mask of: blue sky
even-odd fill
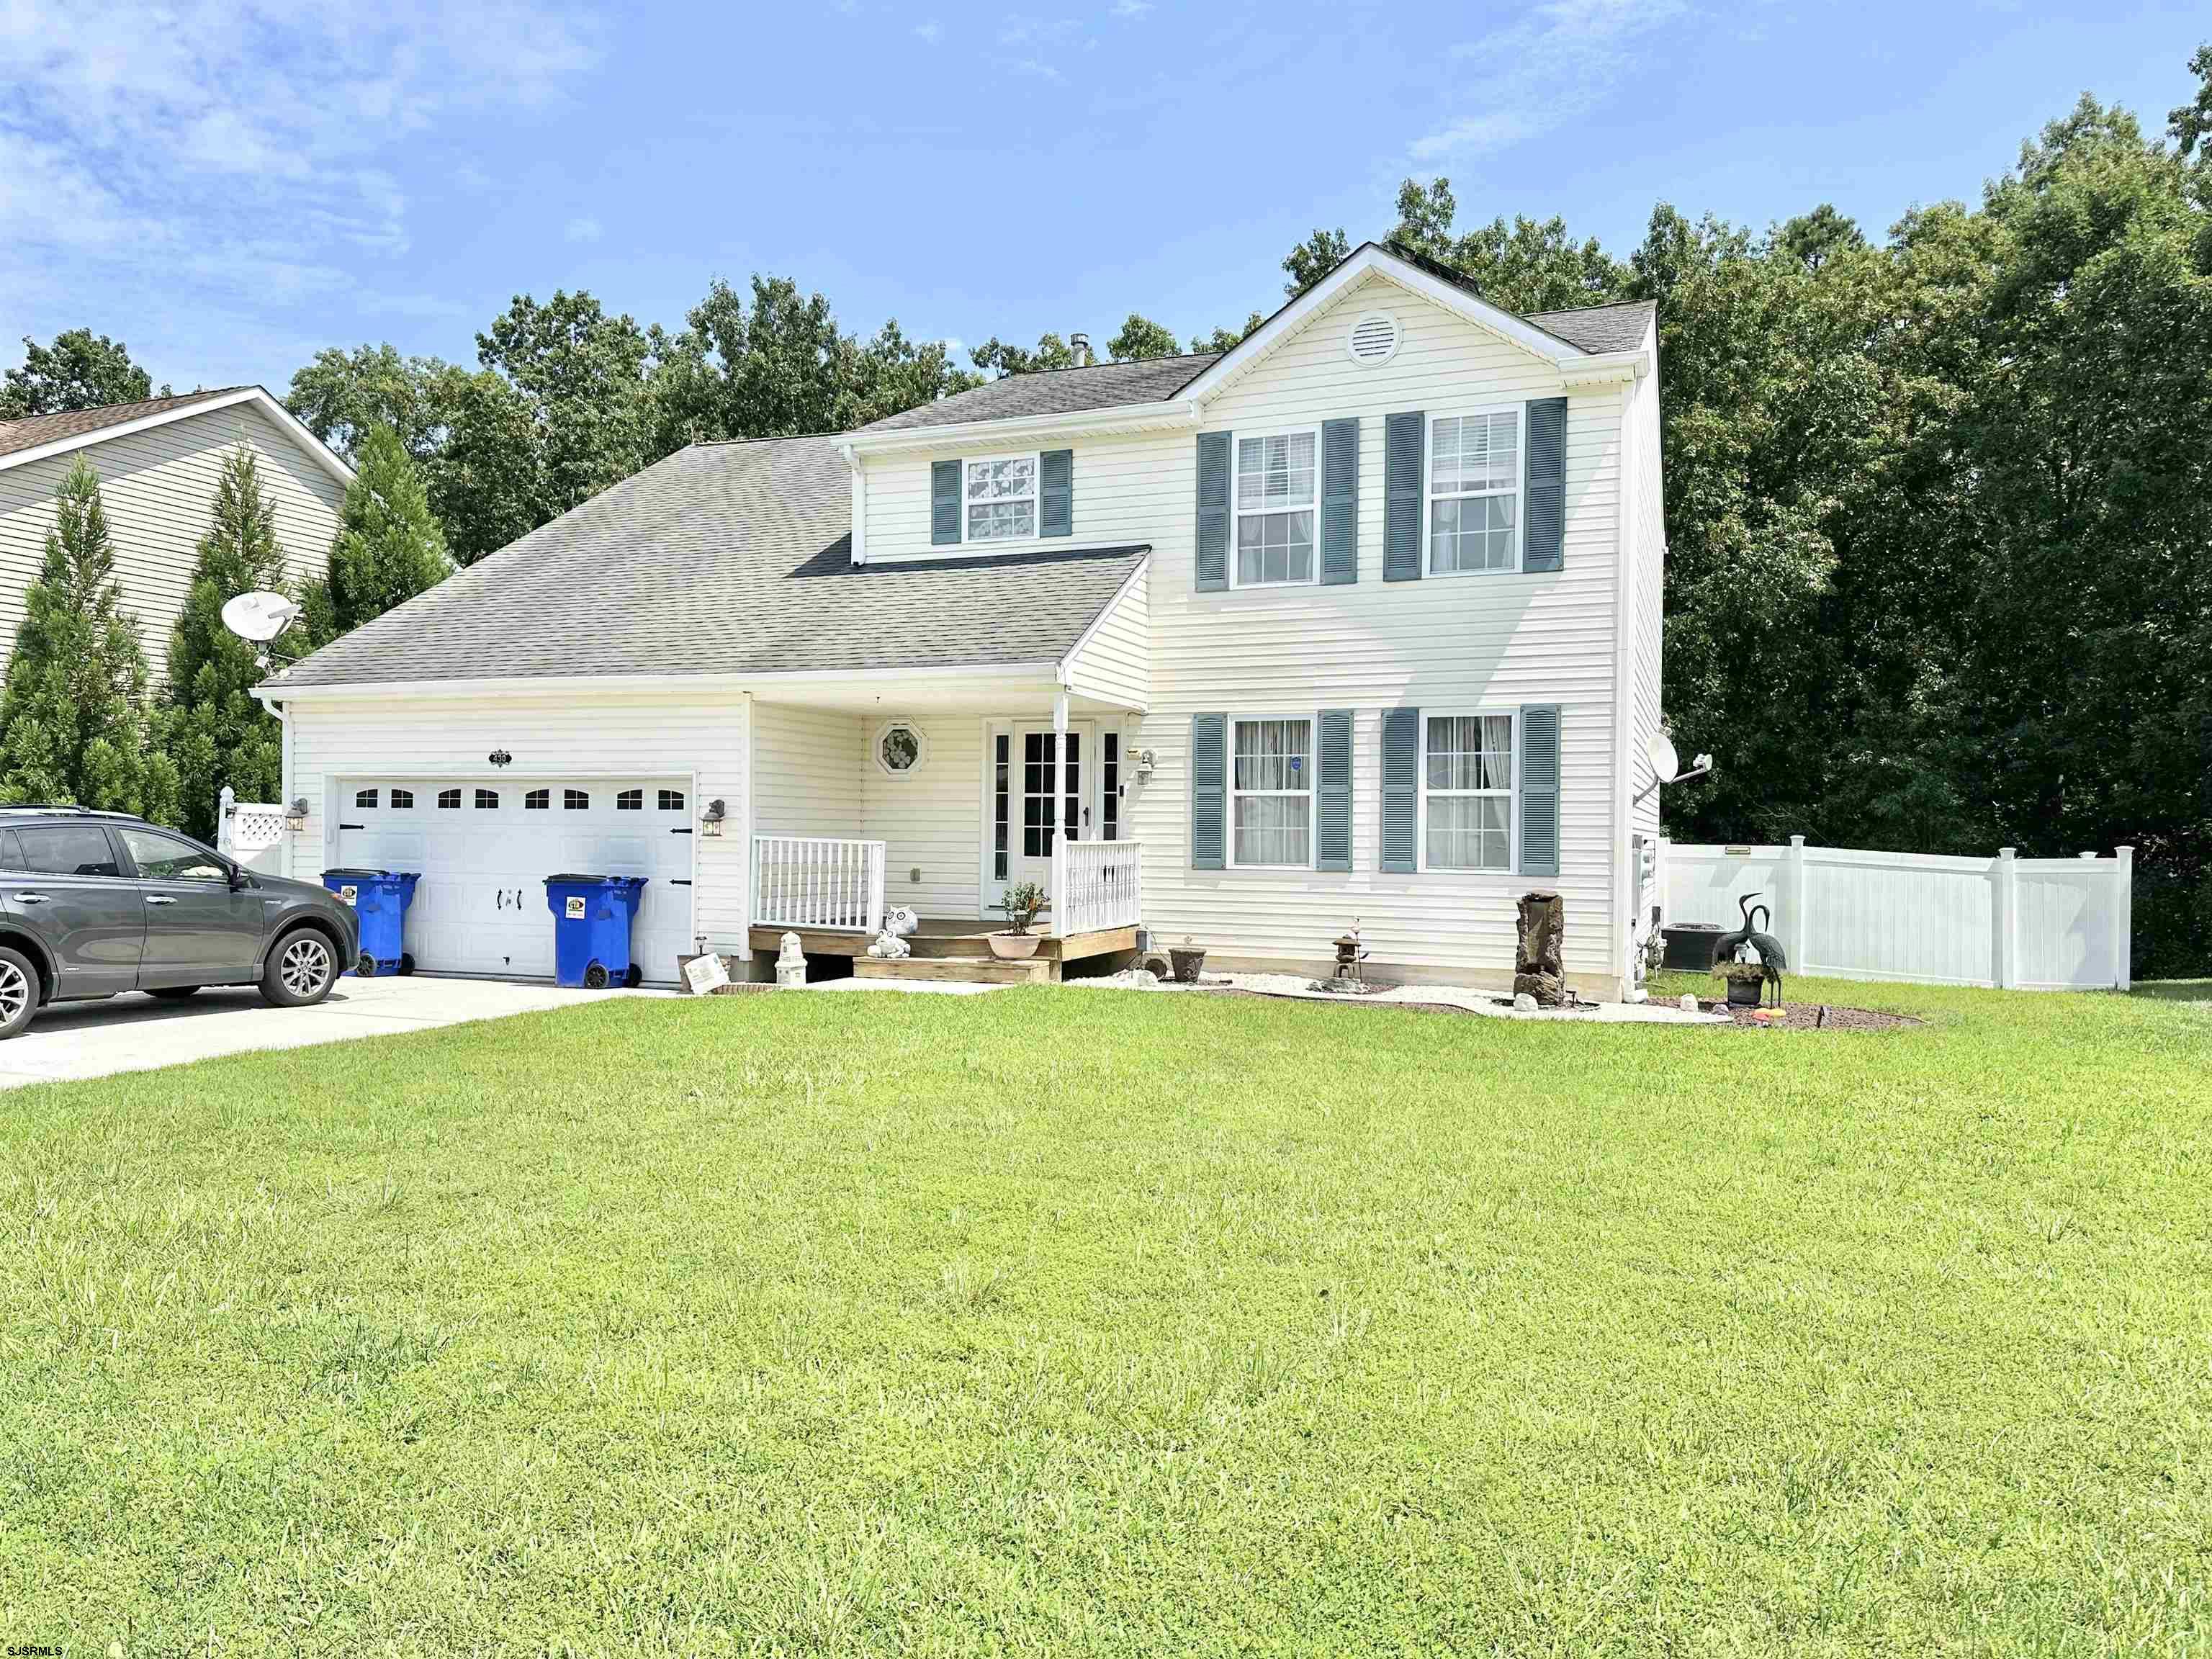
[[[586,286],[611,307],[675,326],[714,274],[785,273],[830,296],[844,326],[866,331],[894,314],[910,335],[973,341],[1085,327],[1101,343],[1133,307],[1188,336],[1278,302],[1283,252],[1317,225],[1381,234],[1402,177],[1449,175],[1465,223],[1500,213],[1553,214],[1626,254],[1658,199],[1759,225],[1827,199],[1878,230],[1913,202],[1972,195],[2084,89],[2135,107],[2154,128],[2190,91],[2185,61],[2212,25],[2199,4],[1751,0],[1552,0],[1541,4],[1170,4],[1168,0],[1096,0],[1024,11],[934,0],[837,0],[769,8],[710,3],[634,14],[541,0],[88,7],[80,0],[0,0],[0,363],[21,360],[16,340],[83,324],[123,338],[155,377],[184,386],[258,380],[276,390],[317,347],[372,341],[472,361],[474,333],[515,293]]]

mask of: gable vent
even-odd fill
[[[1359,318],[1351,329],[1347,343],[1348,353],[1354,361],[1370,366],[1385,362],[1394,356],[1400,344],[1400,329],[1395,318],[1388,313],[1369,313]]]

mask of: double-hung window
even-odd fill
[[[968,460],[964,465],[965,541],[978,542],[1030,538],[1037,535],[1039,459],[1032,454]]]
[[[1423,813],[1424,865],[1430,869],[1511,871],[1514,866],[1514,778],[1516,719],[1511,714],[1430,715],[1424,716]]]
[[[1238,866],[1311,866],[1314,807],[1312,720],[1304,718],[1234,719],[1230,785],[1232,863]]]
[[[1437,417],[1431,420],[1428,469],[1428,572],[1433,574],[1516,570],[1519,567],[1522,410],[1516,408]]]
[[[1235,476],[1235,586],[1305,584],[1315,580],[1318,430],[1312,428],[1283,433],[1237,436]]]

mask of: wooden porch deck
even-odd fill
[[[875,959],[866,955],[872,936],[855,931],[787,928],[756,924],[748,932],[757,969],[771,968],[785,931],[798,933],[802,951],[811,960],[818,957],[850,957],[854,977],[1006,983],[1054,982],[1062,977],[1063,964],[1111,953],[1134,953],[1137,931],[1134,927],[1097,930],[1055,939],[1039,927],[1040,943],[1036,957],[1019,962],[1001,961],[992,955],[987,938],[1000,926],[972,918],[923,917],[916,933],[906,939],[911,955],[902,959]]]

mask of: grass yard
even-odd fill
[[[1920,1013],[1929,1024],[1884,1036],[1525,1024],[1432,1012],[1043,988],[966,999],[849,994],[631,1002],[0,1096],[0,1638],[84,1655],[574,1653],[2205,1653],[2212,1613],[2212,1001],[1999,994],[1790,982],[1792,994]]]

